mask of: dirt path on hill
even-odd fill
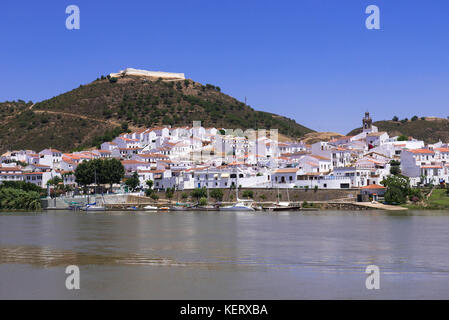
[[[107,120],[95,118],[90,117],[78,114],[69,113],[65,112],[54,111],[42,110],[33,110],[34,113],[44,113],[60,115],[88,120],[100,122],[105,123],[109,125],[121,126],[121,123],[118,122],[113,120]],[[133,126],[129,126],[130,130],[135,130],[138,128]]]

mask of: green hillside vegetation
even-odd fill
[[[435,118],[413,116],[411,119],[404,119],[400,120],[396,117],[388,121],[379,121],[372,123],[378,127],[379,131],[384,131],[388,132],[390,136],[403,136],[407,137],[412,136],[413,138],[423,140],[427,143],[435,143],[439,141],[448,142],[449,140],[449,119]],[[362,128],[351,130],[347,135],[355,135],[361,132]]]
[[[220,88],[211,84],[203,85],[192,80],[168,81],[130,76],[117,79],[102,77],[87,85],[83,85],[71,91],[33,105],[25,102],[4,103],[0,104],[1,115],[11,115],[0,120],[4,129],[0,133],[0,151],[15,149],[30,149],[39,150],[50,146],[64,151],[95,146],[104,141],[112,139],[123,131],[164,125],[181,126],[191,125],[194,120],[201,120],[204,127],[231,128],[250,128],[279,129],[280,133],[292,138],[298,138],[312,131],[291,119],[266,112],[256,111],[243,103],[221,92]]]

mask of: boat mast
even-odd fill
[[[237,166],[235,167],[236,175],[236,202],[239,202],[238,195],[238,173]]]

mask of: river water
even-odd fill
[[[270,213],[200,212],[156,213],[136,212],[78,213],[67,211],[37,213],[0,213],[0,299],[427,299],[449,299],[449,212],[433,211],[414,211],[391,214],[380,211],[329,211]],[[380,290],[368,290],[364,284],[368,276],[365,272],[367,265],[377,265],[380,270]],[[66,290],[66,270],[68,265],[77,265],[80,271],[80,290]]]

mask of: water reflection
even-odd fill
[[[410,212],[406,214],[393,214],[377,211],[349,212],[327,211],[323,212],[242,213],[182,212],[161,214],[137,212],[90,213],[58,212],[38,214],[0,214],[0,266],[1,270],[0,282],[13,286],[23,275],[10,270],[9,266],[20,266],[19,270],[55,270],[72,264],[83,267],[83,276],[107,283],[113,279],[119,288],[126,279],[134,279],[134,286],[124,292],[128,296],[147,291],[142,287],[140,292],[135,287],[152,279],[157,282],[162,294],[172,293],[176,288],[166,287],[165,282],[184,283],[186,293],[199,286],[198,298],[226,297],[231,291],[241,292],[235,297],[256,298],[277,298],[276,294],[288,298],[326,296],[326,288],[333,288],[329,294],[357,297],[363,296],[365,269],[370,264],[378,265],[385,276],[393,277],[389,280],[400,284],[400,294],[408,294],[406,289],[411,279],[429,283],[425,290],[434,291],[431,285],[440,286],[437,297],[449,297],[449,258],[447,246],[449,239],[449,215],[443,212]],[[354,282],[352,291],[345,292],[337,288],[346,288],[348,279]],[[92,293],[105,294],[101,289],[94,287]],[[212,294],[221,291],[221,296]],[[205,291],[212,296],[203,296]],[[201,286],[196,281],[204,281]]]

